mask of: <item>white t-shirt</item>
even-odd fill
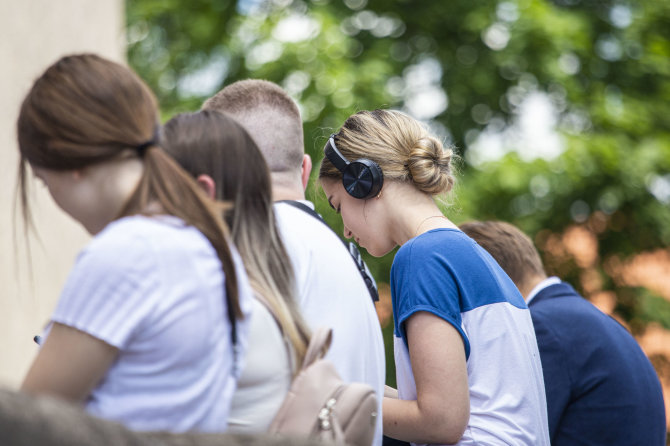
[[[299,304],[307,323],[314,329],[324,325],[333,329],[332,344],[326,358],[332,361],[344,381],[367,383],[375,389],[379,402],[378,413],[380,415],[385,381],[385,355],[381,330],[374,306],[366,286],[348,251],[336,234],[313,216],[286,203],[276,203],[274,207],[281,235],[295,271]],[[382,417],[378,416],[373,444],[380,445],[382,440]],[[313,208],[312,202],[301,202]]]
[[[251,303],[253,307],[250,322],[248,349],[242,371],[234,397],[229,418],[228,432],[237,433],[254,433],[263,432],[267,430],[283,401],[290,387],[292,376],[292,369],[288,351],[288,346],[276,321],[266,306],[254,298]]]
[[[134,430],[149,430],[221,432],[225,431],[231,402],[237,379],[234,375],[231,330],[224,294],[224,277],[219,260],[210,242],[196,229],[173,217],[130,216],[114,221],[95,237],[80,254],[64,288],[51,320],[79,329],[119,349],[118,357],[86,402],[86,410],[96,416],[117,421]],[[237,321],[238,345],[238,361],[242,361],[246,351],[249,315],[252,293],[239,256],[234,252],[241,307],[246,318]]]

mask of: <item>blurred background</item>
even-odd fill
[[[358,109],[399,108],[424,122],[460,155],[458,186],[443,204],[447,215],[457,223],[473,219],[500,219],[516,224],[533,237],[550,272],[565,279],[603,311],[612,315],[633,332],[655,366],[670,396],[670,260],[670,0],[525,0],[483,1],[280,0],[266,1],[132,0],[126,2],[128,61],[157,93],[166,118],[177,112],[198,109],[203,100],[230,82],[248,77],[269,79],[284,87],[299,103],[304,118],[306,149],[318,165],[326,137]],[[392,333],[388,279],[393,253],[381,259],[366,258],[385,292],[378,309],[388,341]],[[341,231],[341,222],[325,202],[323,194],[313,185],[307,193],[332,226]],[[388,383],[395,383],[392,354],[388,354]]]
[[[34,231],[29,231],[21,217],[21,209],[16,206],[16,183],[19,155],[16,137],[16,122],[22,100],[36,78],[62,55],[77,52],[95,52],[118,61],[125,61],[125,9],[122,1],[56,0],[46,2],[42,0],[0,0],[0,59],[3,65],[0,74],[0,236],[0,386],[18,387],[38,349],[32,338],[41,332],[53,310],[61,289],[78,252],[89,239],[84,229],[55,205],[44,186],[35,181],[29,181],[30,208],[33,215]]]
[[[326,137],[356,110],[396,107],[421,120],[459,154],[457,188],[442,202],[445,212],[456,224],[473,219],[501,219],[517,225],[533,238],[550,272],[566,280],[604,312],[612,315],[633,333],[653,363],[663,383],[670,416],[670,124],[670,0],[451,0],[447,2],[420,0],[168,0],[105,0],[99,4],[116,3],[123,23],[108,25],[109,13],[91,11],[92,19],[76,21],[90,27],[93,19],[115,36],[129,63],[152,88],[161,102],[164,121],[177,112],[197,110],[205,99],[227,84],[242,78],[266,78],[284,87],[298,102],[304,119],[306,149],[318,167]],[[366,258],[383,292],[377,308],[389,347],[392,331],[388,280],[393,253],[381,259]],[[330,224],[341,233],[341,223],[313,182],[307,193]],[[388,384],[395,384],[391,349],[387,354]],[[43,61],[39,71],[56,58]]]

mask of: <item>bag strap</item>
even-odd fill
[[[302,366],[302,370],[306,368],[317,360],[322,358],[327,353],[332,341],[332,329],[322,326],[315,330],[312,334]]]
[[[358,249],[354,243],[343,241],[335,232],[323,219],[318,213],[311,208],[300,201],[292,200],[281,200],[276,203],[284,203],[290,205],[307,213],[321,222],[336,235],[338,239],[342,242],[349,253],[356,266],[356,267],[365,283],[373,303],[379,301],[379,296],[376,282],[373,277],[363,259]]]
[[[227,311],[229,319],[231,326],[231,338],[233,361],[233,366],[232,368],[234,376],[239,378],[241,371],[239,365],[239,353],[240,345],[239,347],[237,328],[237,323],[236,318],[228,300],[226,298]]]

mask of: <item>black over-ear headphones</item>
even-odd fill
[[[325,155],[330,161],[342,174],[342,182],[345,190],[352,196],[359,199],[366,199],[378,195],[382,188],[383,184],[383,172],[377,163],[368,159],[363,158],[350,162],[340,153],[335,144],[334,138],[336,134],[332,134],[329,139],[324,148]]]

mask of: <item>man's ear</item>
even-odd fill
[[[205,174],[202,174],[197,177],[196,181],[198,184],[206,193],[211,199],[216,199],[216,185],[214,180],[210,176]]]
[[[312,167],[312,162],[311,158],[308,154],[304,154],[302,163],[301,168],[301,178],[303,189],[304,190],[306,189],[308,184]]]

